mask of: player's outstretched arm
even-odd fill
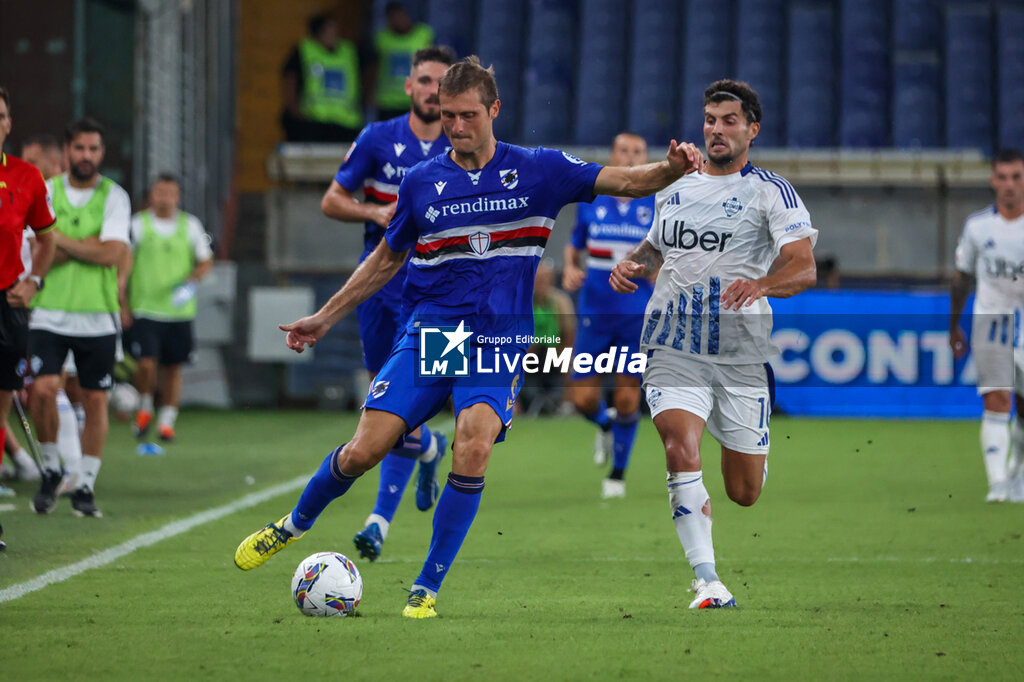
[[[960,326],[960,320],[968,297],[975,285],[975,277],[969,273],[957,269],[954,273],[951,285],[951,304],[949,328],[950,340],[950,345],[955,358],[961,358],[967,353],[968,347],[966,337]]]
[[[609,277],[609,282],[615,292],[624,294],[636,292],[638,285],[632,279],[652,277],[660,268],[664,261],[662,254],[649,242],[645,239],[624,259],[615,265]]]
[[[606,166],[598,173],[593,193],[634,198],[648,196],[664,188],[685,174],[703,171],[703,157],[699,149],[691,143],[679,143],[672,139],[665,160],[657,163],[631,167],[620,167]]]
[[[395,211],[396,202],[385,204],[373,204],[360,202],[336,180],[332,180],[331,184],[322,199],[321,209],[325,216],[339,221],[356,222],[373,222],[386,229]]]
[[[817,271],[810,237],[782,245],[775,270],[770,274],[756,280],[737,279],[732,282],[721,297],[721,304],[727,310],[738,310],[742,307],[750,305],[761,297],[769,296],[779,298],[789,298],[815,285],[817,278]]]
[[[381,240],[376,249],[361,263],[339,291],[335,293],[319,311],[290,324],[279,325],[280,329],[287,332],[286,345],[300,354],[308,345],[311,349],[319,339],[339,320],[347,315],[359,305],[381,289],[401,268],[406,259],[407,251],[399,252],[393,251],[385,240]]]

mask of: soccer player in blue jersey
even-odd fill
[[[564,253],[563,287],[569,291],[580,290],[575,352],[596,356],[613,348],[626,348],[629,355],[637,352],[645,307],[653,289],[652,282],[645,280],[638,280],[638,292],[634,295],[619,294],[610,287],[609,278],[611,269],[645,238],[650,228],[654,211],[654,196],[633,200],[599,195],[592,203],[579,205],[575,228]],[[582,415],[598,427],[594,450],[595,465],[604,466],[612,454],[612,470],[602,484],[602,498],[625,497],[625,476],[639,424],[641,374],[626,373],[616,374],[613,409],[609,408],[602,396],[602,377],[592,367],[589,373],[573,373],[570,394],[573,402]],[[610,166],[633,166],[648,162],[646,141],[638,135],[624,132],[614,138],[609,162]],[[587,254],[586,271],[581,268],[583,254]]]
[[[812,249],[818,235],[798,194],[784,178],[748,163],[749,148],[759,132],[762,109],[757,93],[746,83],[727,79],[713,82],[704,94],[704,134],[708,159],[704,174],[682,178],[657,194],[654,223],[645,240],[611,271],[610,283],[620,294],[637,291],[636,278],[658,274],[647,308],[640,344],[649,357],[643,380],[647,401],[665,449],[668,493],[675,529],[694,574],[692,609],[731,607],[737,603],[716,572],[710,499],[702,478],[700,446],[705,427],[721,445],[721,467],[727,496],[741,506],[752,506],[760,496],[767,471],[770,417],[775,384],[767,359],[778,352],[771,342],[772,316],[767,297],[790,297],[814,285],[817,273]]]
[[[326,216],[341,221],[365,221],[363,261],[371,254],[381,240],[395,210],[399,184],[412,166],[451,149],[442,130],[436,83],[456,58],[451,49],[443,46],[421,49],[414,53],[410,75],[406,80],[406,91],[411,97],[411,112],[392,119],[366,126],[352,145],[324,197],[321,206]],[[416,503],[420,511],[430,510],[438,496],[437,467],[448,445],[443,433],[434,433],[424,424],[417,428],[381,462],[378,494],[374,509],[353,541],[361,556],[373,561],[379,557],[391,523],[417,461],[419,468]],[[364,364],[370,374],[371,383],[384,364],[398,333],[406,325],[402,307],[402,287],[407,266],[403,266],[392,280],[357,308]],[[362,187],[366,201],[360,202],[353,196]]]
[[[477,513],[492,446],[504,439],[522,380],[520,361],[533,335],[532,294],[535,271],[557,214],[568,203],[593,200],[595,193],[637,197],[649,195],[702,165],[702,157],[695,145],[672,141],[665,161],[629,168],[602,167],[555,150],[521,148],[494,140],[493,123],[501,108],[492,68],[484,69],[475,56],[452,65],[439,82],[441,121],[453,149],[411,169],[401,184],[395,212],[384,239],[343,286],[317,313],[281,327],[289,347],[298,352],[314,344],[340,319],[386,284],[414,251],[404,286],[404,299],[411,312],[406,334],[399,338],[373,384],[353,438],[327,455],[288,515],[245,538],[235,552],[235,565],[244,570],[255,568],[305,533],[330,502],[345,493],[359,476],[380,462],[400,438],[453,400],[456,416],[452,471],[434,512],[432,537],[423,569],[413,584],[403,615],[414,618],[436,617],[435,598]],[[504,358],[490,373],[480,372],[483,354]],[[440,376],[449,361],[455,367],[474,367],[466,376]],[[431,338],[435,361],[422,363]]]

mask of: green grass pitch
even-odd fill
[[[770,473],[762,500],[747,510],[728,501],[722,487],[716,443],[704,441],[706,479],[713,502],[719,574],[735,595],[740,608],[706,612],[688,611],[690,572],[674,532],[664,482],[664,456],[649,418],[642,423],[624,500],[599,500],[602,472],[591,464],[592,428],[580,419],[517,421],[506,443],[495,448],[479,515],[439,597],[437,620],[409,621],[399,617],[405,594],[425,555],[432,520],[406,494],[379,562],[357,561],[366,583],[358,619],[313,619],[302,616],[290,600],[289,583],[295,566],[306,555],[326,549],[354,555],[351,538],[369,512],[377,489],[374,473],[329,508],[312,532],[259,569],[244,574],[232,565],[233,550],[243,536],[289,510],[299,492],[285,494],[0,605],[0,676],[5,680],[211,679],[215,680],[374,679],[388,680],[535,679],[1021,679],[1024,651],[1024,505],[988,505],[976,423],[778,419],[773,420]],[[105,519],[75,519],[66,499],[46,518],[26,510],[34,486],[17,482],[16,510],[0,511],[9,548],[0,558],[0,591],[173,522],[312,471],[328,450],[351,434],[355,416],[318,413],[241,411],[229,413],[185,412],[178,425],[179,441],[162,457],[138,457],[125,425],[114,425],[96,494]]]

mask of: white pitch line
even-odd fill
[[[88,570],[104,566],[141,548],[149,546],[178,535],[199,526],[254,506],[268,500],[303,487],[309,481],[311,474],[305,474],[283,483],[245,496],[235,501],[167,524],[156,530],[135,537],[121,544],[70,565],[52,570],[31,580],[0,590],[0,603],[11,601],[53,584],[67,580]],[[454,425],[454,420],[448,419],[438,425],[435,431],[448,432]]]
[[[158,529],[138,536],[73,564],[50,571],[28,581],[0,590],[0,603],[13,600],[78,575],[88,570],[106,565],[141,548],[149,546],[186,532],[198,526],[217,520],[241,510],[246,509],[278,496],[302,487],[309,481],[309,475],[305,474],[281,484],[245,496],[228,504],[207,510],[167,524]]]

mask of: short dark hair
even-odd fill
[[[1005,163],[1024,162],[1024,155],[1019,149],[1013,148],[1003,148],[996,153],[992,160],[993,169],[997,163]]]
[[[61,147],[59,140],[52,134],[43,133],[41,134],[35,134],[28,137],[22,142],[22,149],[29,146],[38,145],[44,149],[54,150],[55,149],[59,151]]]
[[[11,107],[10,100],[10,95],[8,90],[4,87],[0,85],[0,97],[5,103],[7,106],[9,112]]]
[[[101,141],[105,141],[105,131],[102,125],[97,121],[90,117],[85,117],[75,121],[68,125],[65,131],[65,143],[70,144],[77,135],[85,133],[97,133],[101,136]]]
[[[167,182],[176,184],[180,187],[181,183],[177,175],[168,171],[161,171],[154,179],[152,184],[154,185],[160,182]]]
[[[704,104],[705,108],[709,103],[717,103],[731,100],[740,102],[742,110],[748,123],[761,122],[762,118],[761,104],[757,92],[746,82],[729,79],[721,79],[714,82],[704,91]]]
[[[439,46],[432,46],[417,50],[413,55],[412,64],[413,68],[424,62],[434,62],[452,66],[457,60],[454,50],[447,46],[441,45]]]
[[[308,32],[311,37],[316,37],[320,32],[329,22],[333,21],[333,19],[328,13],[318,13],[310,18],[308,24]]]
[[[385,4],[385,15],[387,15],[397,11],[408,12],[403,2],[392,1]]]
[[[474,55],[470,55],[450,67],[439,81],[439,91],[450,96],[457,96],[475,88],[479,90],[482,102],[489,109],[498,98],[498,93],[493,66],[483,67],[478,57]]]

